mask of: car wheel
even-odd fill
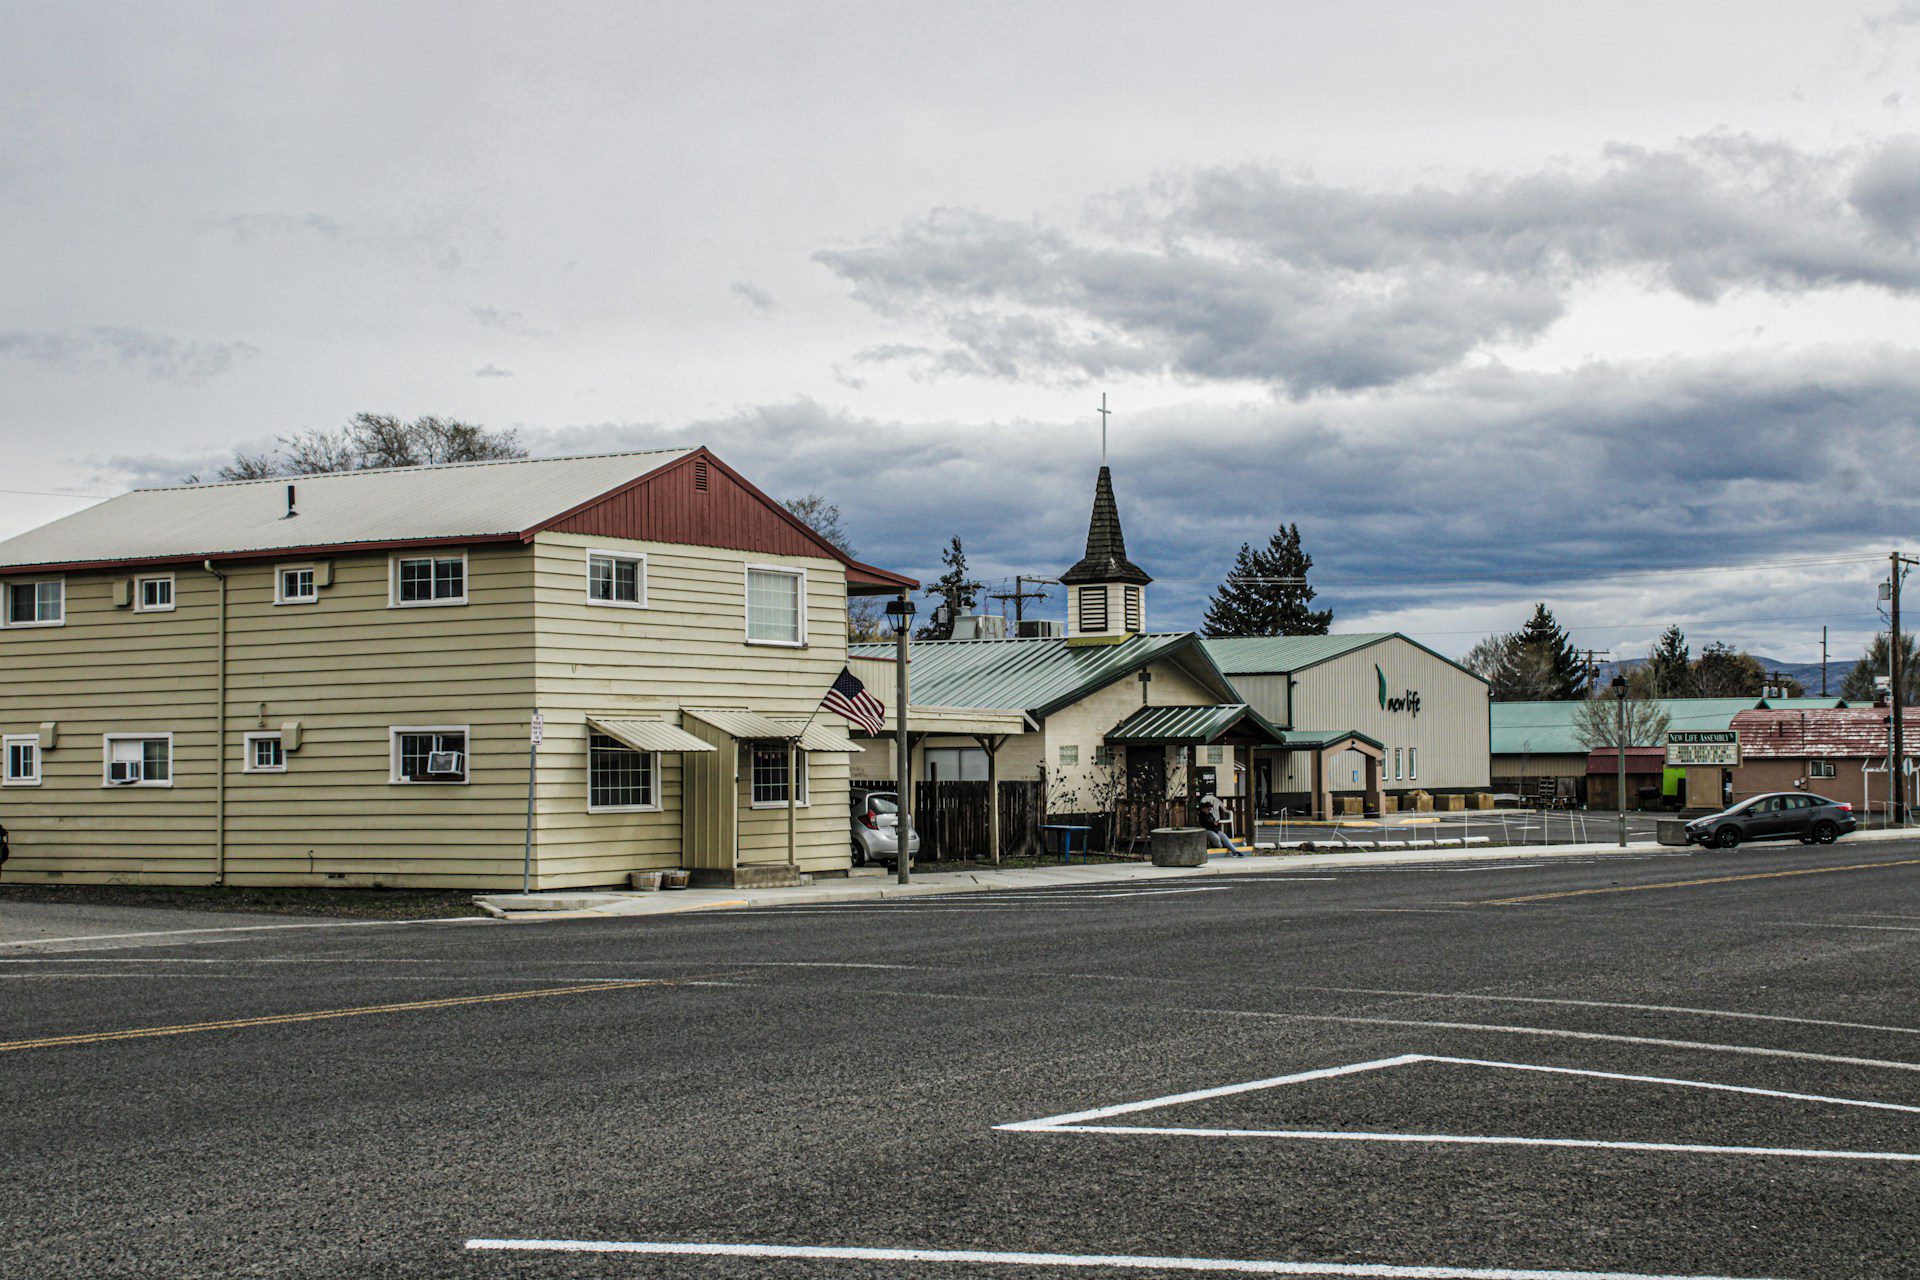
[[[862,868],[868,865],[869,859],[865,848],[860,841],[854,839],[851,843],[851,858],[852,866],[856,868]]]
[[[1715,847],[1723,849],[1733,849],[1740,843],[1741,835],[1737,828],[1729,826],[1721,829],[1716,833],[1715,842]]]
[[[1833,844],[1840,834],[1837,825],[1831,821],[1823,820],[1814,825],[1811,832],[1812,842],[1820,844]]]

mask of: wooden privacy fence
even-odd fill
[[[922,859],[991,858],[987,781],[943,782],[916,781],[912,823],[922,839]],[[1040,781],[1003,781],[998,784],[1001,828],[1001,853],[1003,857],[1038,852],[1040,823],[1046,821]],[[863,780],[859,787],[898,791],[892,780]]]

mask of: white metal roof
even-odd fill
[[[738,740],[796,740],[799,748],[807,751],[856,753],[864,750],[837,729],[815,721],[772,717],[743,709],[683,708],[683,713]]]
[[[198,558],[300,548],[516,534],[670,463],[691,450],[673,449],[564,458],[511,460],[347,472],[132,491],[0,543],[0,569],[45,565]],[[287,519],[286,486],[295,485],[297,515]]]

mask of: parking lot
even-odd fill
[[[7,1151],[0,1275],[997,1276],[1244,1274],[1534,1280],[1596,1276],[1920,1276],[1920,963],[1920,842],[1842,844],[1357,869],[601,921],[225,929],[0,947],[0,1142]]]

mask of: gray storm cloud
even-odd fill
[[[1712,134],[1661,150],[1615,145],[1591,165],[1388,192],[1333,186],[1256,165],[1198,170],[1094,201],[1081,225],[1071,230],[945,208],[853,247],[815,255],[876,312],[938,335],[869,349],[868,361],[906,361],[925,373],[1077,381],[1121,373],[1260,382],[1298,394],[1380,388],[1455,367],[1497,343],[1537,338],[1562,316],[1577,285],[1612,272],[1704,302],[1741,288],[1788,293],[1861,286],[1909,297],[1920,288],[1920,139],[1902,135],[1871,148],[1816,153],[1744,135]]]

